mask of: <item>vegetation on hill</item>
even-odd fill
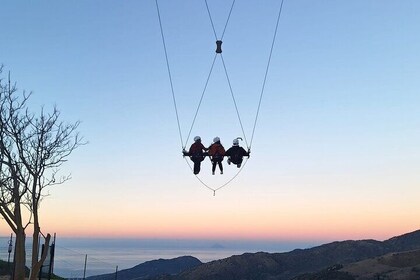
[[[312,273],[320,271],[339,263],[344,265],[381,256],[393,252],[399,252],[410,250],[420,249],[420,230],[414,232],[390,239],[382,242],[373,240],[347,241],[334,242],[308,249],[299,249],[286,253],[279,253],[271,254],[262,252],[253,254],[245,254],[203,264],[191,270],[186,271],[174,276],[162,276],[156,279],[163,280],[189,280],[198,279],[205,280],[244,279],[251,280],[255,279],[262,280],[266,279],[275,280],[288,280],[305,273]],[[344,271],[325,271],[321,273],[328,273],[338,275],[335,277],[346,277]],[[335,278],[312,278],[315,279],[337,279]]]
[[[292,279],[293,280],[325,280],[329,279],[334,280],[355,280],[354,276],[347,272],[343,272],[339,270],[344,266],[340,264],[337,264],[321,271],[316,273],[309,273],[303,274]]]
[[[346,265],[340,270],[343,272],[347,272],[356,277],[356,279],[360,278],[369,279],[397,279],[416,280],[420,279],[420,250],[415,250],[413,251],[409,251],[389,254],[375,258],[366,260]]]
[[[117,279],[149,279],[158,275],[165,274],[170,275],[174,274],[178,274],[186,270],[191,269],[203,263],[195,257],[188,256],[185,256],[172,259],[162,259],[150,261],[140,264],[132,268],[119,271],[117,275]],[[86,279],[91,280],[112,280],[116,279],[115,272],[111,274],[107,274],[89,277]]]

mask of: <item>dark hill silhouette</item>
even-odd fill
[[[158,275],[165,274],[177,274],[183,271],[197,266],[203,263],[195,257],[188,256],[185,256],[172,259],[162,259],[150,261],[140,264],[132,268],[119,271],[118,274],[118,279],[130,280],[131,279],[150,279]],[[92,280],[115,280],[115,273],[110,274],[106,274],[88,277],[85,279]]]
[[[395,237],[385,241],[365,240],[353,241],[351,240],[331,243],[307,249],[299,249],[286,253],[275,253],[273,254],[261,252],[252,254],[248,253],[202,264],[192,269],[183,272],[177,275],[158,276],[156,279],[162,280],[193,280],[197,279],[204,280],[257,280],[283,280],[290,279],[304,273],[316,272],[334,265],[338,263],[343,264],[347,264],[381,256],[389,253],[420,249],[420,230],[414,232]]]
[[[397,278],[401,279],[419,279],[420,269],[420,230],[382,241],[370,240],[360,240],[356,241],[350,240],[330,243],[307,249],[298,249],[285,253],[248,253],[206,263],[201,263],[198,259],[191,257],[182,257],[170,260],[159,260],[147,262],[126,270],[118,272],[118,280],[148,279],[159,280],[239,280],[287,280],[291,279],[302,280],[326,279],[343,280],[352,280],[359,276],[369,275],[369,264],[379,264],[387,270],[376,275],[387,277],[394,275],[408,275],[415,278]],[[115,279],[115,274],[104,275],[89,277],[90,280],[101,279]]]
[[[420,279],[420,250],[415,250],[413,251],[408,251],[388,254],[383,256],[354,263],[345,265],[339,272],[348,273],[355,276],[356,279],[395,279],[416,280]]]
[[[343,265],[338,264],[333,266],[332,266],[315,273],[308,273],[300,275],[292,279],[293,280],[325,280],[329,279],[334,280],[355,280],[355,277],[348,272],[340,270],[343,268]]]
[[[385,246],[387,246],[388,247],[390,251],[405,251],[414,250],[420,248],[415,244],[420,244],[420,230],[419,230],[399,236],[391,238],[383,242]]]
[[[409,251],[396,253],[391,253],[386,255],[349,264],[343,265],[336,265],[315,273],[307,273],[292,279],[294,280],[319,280],[323,279],[340,280],[371,279],[385,279],[389,280],[393,279],[418,280],[420,279],[420,250],[413,251]]]

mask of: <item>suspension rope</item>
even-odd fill
[[[235,108],[239,122],[245,142],[249,149],[248,145],[245,132],[244,133],[244,128],[240,116],[235,96],[232,87],[228,73],[226,65],[224,61],[222,53],[215,51],[220,55],[222,62],[225,74],[227,80],[231,95]],[[208,5],[207,0],[205,0],[205,2],[210,22],[216,39],[217,41],[218,39],[217,35],[211,13]],[[223,39],[229,20],[231,16],[232,12],[235,2],[235,0],[233,0],[232,3],[224,28],[222,35],[222,36],[219,42]]]
[[[223,40],[224,35],[229,21],[231,15],[235,2],[235,0],[233,0],[228,16],[224,29],[222,33],[222,35],[220,39],[221,40]]]
[[[186,147],[196,120],[198,113],[202,103],[203,98],[205,94],[212,72],[217,56],[217,54],[215,54],[210,70],[206,80],[204,88],[202,92],[201,97],[199,101],[198,106],[195,113],[190,129],[186,140],[184,146],[185,147]]]
[[[182,132],[181,131],[179,116],[177,106],[174,90],[174,89],[171,72],[169,62],[166,45],[162,24],[158,2],[158,0],[155,0],[157,11],[159,22],[162,40],[164,49],[166,62],[169,79],[171,88],[173,102],[175,110],[176,117],[178,128],[182,149],[185,149],[185,146],[183,144]]]
[[[173,83],[167,50],[158,1],[159,0],[155,0],[159,22],[161,35],[164,48],[166,63],[171,89],[173,102],[175,110],[178,128],[182,149],[185,149],[195,123],[199,111],[212,73],[217,55],[220,54],[225,74],[229,87],[231,95],[245,142],[249,150],[251,148],[255,132],[258,119],[266,82],[270,65],[278,28],[283,6],[284,0],[281,1],[274,33],[269,55],[261,90],[255,119],[252,131],[251,140],[249,146],[246,136],[238,108],[235,96],[232,87],[225,62],[221,53],[221,43],[227,28],[228,23],[230,19],[235,2],[235,0],[233,0],[220,40],[218,40],[217,34],[208,4],[206,0],[205,3],[210,21],[217,44],[220,51],[217,50],[212,63],[194,116],[188,135],[184,145],[181,129],[177,105],[175,95]],[[225,183],[216,188],[212,188],[196,175],[195,176],[201,184],[213,192],[215,196],[216,191],[224,187],[234,180],[240,173],[248,161],[248,157],[243,163],[241,167],[235,175]],[[185,160],[192,172],[193,170],[187,159]]]
[[[235,179],[241,172],[245,166],[248,160],[248,159],[247,157],[238,171],[232,178],[222,185],[214,190],[214,192],[218,190],[219,190],[227,185]]]
[[[239,112],[237,104],[233,91],[228,73],[222,54],[220,54],[220,55],[225,73],[226,78],[228,83],[231,95],[236,111],[237,115],[240,125],[244,138],[244,140],[247,146],[247,148],[249,148],[248,144],[244,130],[241,118]]]
[[[162,22],[160,13],[160,9],[158,4],[158,0],[155,0],[159,22],[162,40],[164,48],[166,64],[170,83],[173,102],[175,110],[176,117],[179,135],[181,143],[182,149],[185,149],[192,132],[194,125],[204,97],[214,66],[217,56],[217,52],[211,65],[209,73],[206,80],[205,85],[200,98],[194,117],[185,142],[183,140],[178,111],[173,82],[169,61],[168,55],[165,38],[163,30]],[[235,0],[232,3],[227,20],[226,21],[223,32],[222,37],[223,38],[225,32],[232,12],[234,6]],[[207,0],[205,0],[206,5],[209,16],[215,37],[217,40],[217,36],[208,5]]]
[[[214,192],[215,192],[215,189],[210,187],[195,174],[194,174],[198,181],[204,186],[210,190]],[[184,158],[187,164],[193,173],[193,168],[192,168],[190,163],[189,162],[186,158],[185,156]]]
[[[267,65],[261,90],[255,119],[252,132],[249,148],[250,150],[253,140],[255,131],[261,105],[264,92],[270,64],[276,38],[280,19],[283,7],[284,0],[282,0],[280,6],[277,18],[277,20],[273,37],[270,51]]]
[[[214,35],[216,40],[218,40],[217,34],[211,14],[208,4],[207,0],[205,0],[205,3],[206,7],[209,17],[213,31]],[[234,5],[236,0],[233,0],[231,6],[228,16],[228,17],[225,24],[220,40],[223,40],[224,35],[227,28],[228,23],[230,19]]]
[[[216,41],[218,38],[217,39],[217,34],[215,28],[212,18],[209,8],[207,1],[208,0],[205,0],[205,2],[207,10],[211,24]]]

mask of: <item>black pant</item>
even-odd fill
[[[204,159],[204,157],[191,157],[191,159],[194,163],[193,172],[195,175],[199,174],[201,167],[201,163]]]
[[[216,167],[216,165],[218,165],[221,172],[223,172],[223,168],[222,161],[220,160],[216,160],[218,161],[212,161],[212,171],[214,174]]]
[[[201,167],[201,161],[194,161],[194,165],[193,172],[195,175],[199,174]]]
[[[231,157],[230,159],[233,164],[241,164],[243,161],[243,157]]]

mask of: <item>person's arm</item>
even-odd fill
[[[213,148],[212,150],[213,144],[211,144],[207,149],[206,147],[206,151],[208,151],[208,154],[211,155],[212,153]]]
[[[211,147],[207,148],[203,145],[203,149],[204,151],[208,151],[210,148]]]
[[[223,146],[221,144],[220,149],[220,154],[223,156],[225,156],[226,152]]]
[[[246,156],[250,157],[248,156],[250,156],[250,151],[247,152],[243,147],[241,147],[243,155]]]

